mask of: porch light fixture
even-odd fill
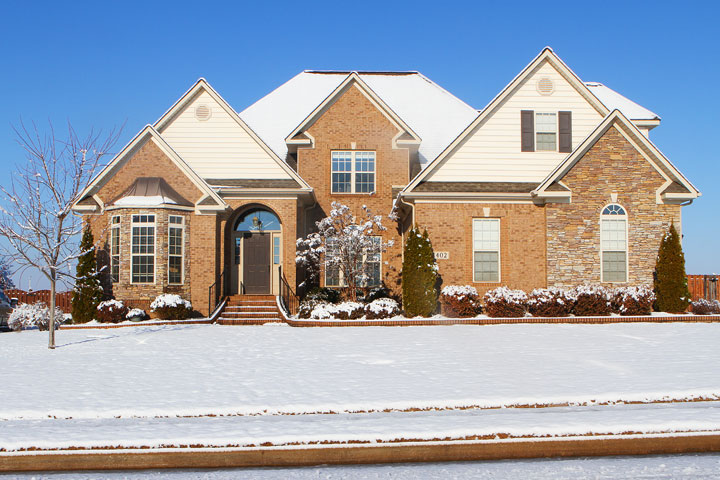
[[[258,216],[256,214],[254,217],[253,215],[252,222],[254,227],[259,229],[261,227],[262,223]]]

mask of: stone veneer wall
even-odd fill
[[[546,286],[545,227],[544,207],[531,204],[447,203],[417,203],[415,207],[415,220],[420,229],[427,228],[434,250],[449,253],[449,260],[437,260],[444,285],[473,285],[482,296],[486,291],[502,285],[527,291]],[[500,259],[501,277],[499,283],[473,282],[473,265],[472,218],[500,218]]]
[[[625,208],[628,216],[628,245],[629,267],[628,284],[652,284],[656,257],[661,239],[671,222],[679,229],[681,225],[680,205],[656,204],[656,191],[664,182],[664,178],[636,150],[615,127],[611,127],[586,154],[573,167],[562,180],[572,191],[572,204],[547,204],[547,265],[549,285],[569,287],[588,282],[599,283],[601,279],[600,264],[600,216],[602,209],[611,202],[611,194],[617,193],[617,203]]]
[[[383,253],[381,270],[383,279],[388,287],[397,291],[401,290],[399,281],[402,264],[402,239],[396,224],[385,217],[391,212],[393,204],[392,185],[406,185],[409,181],[409,148],[393,149],[391,140],[398,134],[398,130],[372,102],[356,87],[352,86],[307,130],[315,140],[314,148],[298,148],[298,173],[314,188],[319,207],[309,213],[304,234],[315,227],[314,222],[328,215],[332,200],[349,206],[356,215],[362,215],[362,205],[366,205],[375,215],[382,215],[387,231],[382,234],[383,241],[393,240],[395,245]],[[372,194],[331,194],[331,151],[336,150],[353,150],[351,142],[355,143],[355,150],[376,151],[376,191]]]

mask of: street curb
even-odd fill
[[[291,467],[321,465],[402,463],[524,459],[532,458],[670,454],[720,452],[720,434],[691,433],[671,435],[637,435],[567,438],[521,439],[437,442],[359,446],[353,444],[301,447],[221,448],[170,449],[159,451],[138,450],[50,451],[6,453],[0,454],[0,472],[41,471],[122,470],[181,468]]]

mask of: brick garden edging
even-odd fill
[[[707,323],[720,322],[720,315],[697,315],[635,316],[605,316],[583,317],[535,317],[495,318],[482,317],[478,318],[455,318],[435,319],[431,318],[411,319],[359,320],[326,320],[296,319],[290,318],[280,309],[284,317],[284,322],[293,327],[364,327],[423,326],[526,324],[604,324],[627,323],[665,323],[674,322],[697,323]],[[205,318],[192,320],[161,321],[142,323],[135,323],[88,325],[68,325],[59,327],[66,330],[81,329],[102,329],[172,325],[215,324],[213,319]]]
[[[374,326],[426,326],[449,325],[486,325],[509,324],[601,324],[624,323],[656,323],[679,322],[720,322],[720,315],[678,315],[656,316],[646,315],[648,316],[605,316],[583,317],[528,317],[506,318],[490,318],[486,317],[476,318],[435,319],[429,318],[395,320],[397,319],[377,320],[331,320],[327,321],[306,319],[296,319],[285,317],[285,322],[294,327],[351,327]]]
[[[158,321],[141,323],[103,324],[86,325],[82,324],[72,325],[62,325],[58,328],[65,330],[96,329],[106,329],[130,327],[143,327],[152,326],[175,325],[213,324],[213,319],[203,318],[205,319],[183,320],[178,320]]]

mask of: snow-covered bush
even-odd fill
[[[9,328],[19,331],[25,328],[37,327],[40,330],[48,330],[50,323],[50,308],[44,303],[38,302],[34,304],[21,304],[16,307],[9,316],[8,323]],[[55,312],[55,325],[57,329],[64,321],[64,314],[60,308],[56,307]]]
[[[191,302],[183,299],[178,294],[160,294],[151,304],[151,309],[160,319],[167,320],[181,320],[189,318],[192,312],[192,307]]]
[[[529,313],[534,316],[541,317],[562,317],[567,316],[571,313],[575,303],[575,299],[570,291],[555,287],[535,289],[530,293],[527,303]]]
[[[134,309],[129,310],[127,314],[126,315],[126,319],[130,320],[135,321],[143,320],[146,316],[146,312],[142,309],[136,308],[132,308]]]
[[[365,312],[364,305],[360,303],[348,301],[349,302],[343,302],[334,306],[335,318],[342,320],[352,320],[362,318]]]
[[[481,309],[481,305],[477,290],[474,287],[466,285],[465,286],[451,285],[443,288],[439,298],[442,308],[443,314],[449,317],[472,317],[480,313]]]
[[[521,290],[513,290],[503,286],[486,292],[483,298],[483,303],[485,311],[490,317],[520,317],[524,316],[527,309],[527,304],[528,298],[526,293]]]
[[[600,285],[582,285],[572,289],[572,294],[575,298],[575,305],[572,312],[577,316],[606,316],[610,314],[611,310],[611,295],[609,291]]]
[[[615,288],[612,292],[611,307],[613,312],[622,315],[648,315],[651,313],[653,304],[655,300],[655,294],[649,285],[642,285],[635,287],[621,287]]]
[[[326,303],[317,303],[310,314],[310,319],[329,319],[352,320],[361,318],[364,314],[364,305],[356,302],[343,302],[337,305]]]
[[[128,310],[126,306],[121,301],[115,300],[108,300],[100,303],[97,307],[96,318],[99,322],[106,323],[118,323],[124,320]]]
[[[709,300],[701,298],[696,301],[692,301],[692,312],[697,315],[703,315],[720,314],[720,302],[717,300]]]
[[[318,300],[310,299],[306,299],[301,302],[299,306],[297,316],[301,319],[307,319],[311,318],[311,315],[316,306],[329,304],[329,302]]]
[[[371,319],[382,319],[394,317],[400,314],[400,307],[397,301],[390,298],[379,298],[365,305],[364,309],[366,318]]]

